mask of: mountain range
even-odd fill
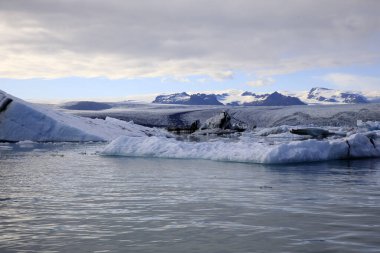
[[[380,100],[378,96],[367,96],[359,92],[349,92],[324,88],[322,87],[316,87],[307,92],[297,93],[284,93],[275,92],[268,94],[258,94],[248,91],[243,92],[234,90],[221,93],[214,93],[210,92],[204,93],[197,93],[191,94],[186,92],[163,95],[159,95],[154,99],[153,103],[166,104],[200,105],[220,105],[243,106],[286,106],[295,105],[318,104],[359,104],[375,102],[379,102]]]

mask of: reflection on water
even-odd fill
[[[211,161],[100,157],[95,152],[103,147],[98,144],[89,145],[69,144],[59,145],[47,144],[41,145],[26,143],[22,145],[0,145],[0,252],[39,251],[80,252],[308,252],[376,252],[380,247],[380,160],[341,161],[281,166],[268,166],[252,164],[215,162]]]

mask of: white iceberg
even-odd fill
[[[152,157],[190,159],[205,159],[221,161],[246,162],[271,164],[322,161],[341,159],[380,157],[380,141],[371,139],[366,136],[361,134],[355,134],[348,138],[344,138],[337,140],[315,140],[293,141],[278,143],[271,143],[252,138],[246,138],[235,141],[217,140],[202,142],[190,142],[180,141],[172,138],[154,137],[134,137],[122,136],[111,142],[102,152],[103,155],[124,156]]]
[[[29,103],[0,91],[0,141],[14,142],[28,140],[32,141],[45,142],[47,141],[52,142],[66,141],[75,142],[98,141],[109,141],[114,139],[121,135],[134,136],[151,136],[153,135],[164,136],[169,134],[167,132],[159,129],[149,128],[137,125],[130,122],[125,122],[120,120],[108,118],[105,120],[84,118],[55,111],[50,108]]]
[[[361,120],[357,120],[357,126],[360,130],[365,131],[371,131],[380,130],[380,122],[378,121],[368,121],[364,122]]]

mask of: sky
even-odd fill
[[[301,91],[316,87],[323,87],[346,90],[380,91],[380,1],[376,0],[210,0],[140,0],[136,1],[112,0],[0,0],[0,89],[25,99],[121,98],[130,95],[169,93],[186,91],[195,92],[235,89],[257,92],[288,91]]]

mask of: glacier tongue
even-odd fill
[[[372,143],[369,138],[361,134],[356,134],[349,137],[336,140],[326,140],[322,141],[316,140],[294,141],[275,143],[263,142],[253,138],[246,138],[235,141],[217,140],[202,142],[185,142],[170,138],[156,137],[134,137],[122,136],[114,140],[106,147],[102,153],[103,155],[126,156],[152,157],[169,158],[194,159],[205,159],[221,161],[246,162],[272,164],[323,161],[341,159],[380,157],[380,144]]]
[[[81,142],[90,141],[109,141],[121,135],[134,136],[143,136],[160,135],[165,136],[166,132],[158,129],[154,129],[136,125],[130,122],[126,122],[115,119],[107,118],[107,120],[83,118],[78,116],[70,115],[55,111],[47,107],[31,104],[0,91],[0,100],[2,111],[0,111],[0,141],[7,141],[14,142],[27,140],[34,141],[50,141],[54,142],[63,141]]]

